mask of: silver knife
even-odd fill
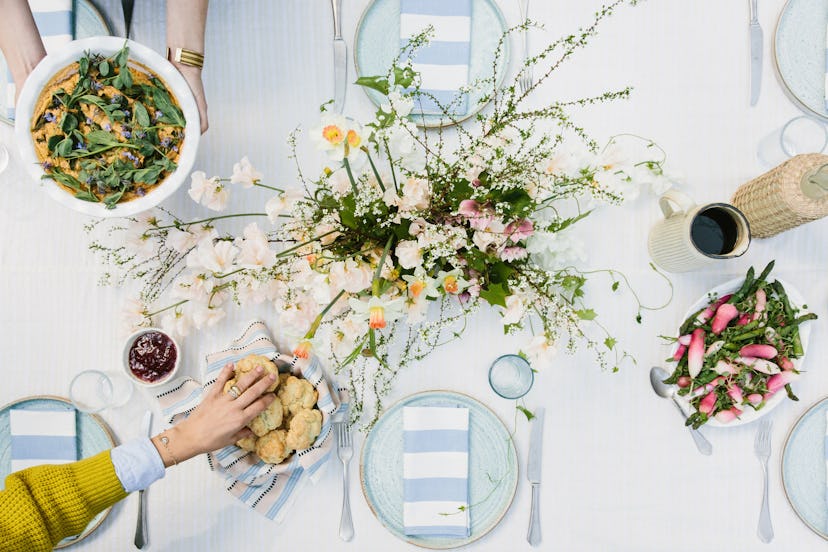
[[[331,5],[333,13],[334,27],[333,49],[334,59],[334,103],[333,107],[336,113],[342,113],[344,108],[347,80],[347,47],[341,33],[341,0],[331,0]]]
[[[539,486],[541,481],[543,442],[543,428],[544,408],[536,408],[532,422],[532,427],[530,435],[530,446],[528,456],[527,473],[527,477],[532,486],[532,497],[530,519],[529,527],[527,535],[527,541],[533,546],[537,546],[541,541],[541,529],[539,517]]]
[[[750,106],[757,104],[761,87],[763,52],[763,33],[758,21],[758,17],[757,0],[750,0],[750,22],[749,26],[750,48]]]
[[[138,515],[134,543],[138,549],[142,549],[148,543],[148,533],[146,519],[146,505],[144,496],[145,490],[141,489],[138,493],[139,498]],[[147,410],[142,420],[141,429],[142,435],[151,436],[151,432],[152,410]]]

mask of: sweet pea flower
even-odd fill
[[[203,305],[197,305],[192,316],[194,324],[198,330],[207,327],[212,327],[225,318],[226,314],[225,310],[219,306]]]
[[[270,199],[265,206],[265,210],[271,223],[276,224],[280,215],[292,209],[297,202],[304,198],[304,194],[301,190],[295,189],[289,189]]]
[[[528,344],[525,351],[531,362],[544,363],[548,362],[556,355],[557,351],[553,341],[545,335],[540,334],[533,337]]]
[[[144,223],[140,222],[130,223],[124,234],[124,243],[128,251],[135,256],[136,260],[146,260],[155,256],[161,243],[158,237],[152,234],[148,233],[148,228]]]
[[[380,109],[384,112],[390,114],[394,111],[398,117],[403,118],[408,116],[412,110],[414,105],[414,100],[410,96],[402,95],[400,87],[398,87],[394,90],[390,91],[386,98],[387,100],[380,104]]]
[[[184,337],[188,336],[194,323],[192,316],[187,313],[181,308],[177,308],[163,317],[161,323],[161,327],[167,332],[175,336]]]
[[[203,171],[194,171],[191,176],[191,185],[188,191],[189,196],[196,202],[206,206],[213,210],[222,210],[226,205],[229,195],[220,182],[219,177],[215,177],[207,178]]]
[[[242,238],[237,238],[235,242],[239,249],[239,253],[236,263],[242,267],[251,269],[270,268],[276,263],[276,253],[269,246],[268,236],[260,229],[256,223],[250,223],[245,227]]]
[[[358,293],[371,287],[373,277],[373,273],[370,266],[366,263],[359,262],[351,257],[343,261],[338,261],[331,263],[328,275],[328,279],[332,289],[337,291],[344,290],[349,293]]]
[[[176,278],[171,285],[171,297],[175,299],[184,299],[192,301],[208,301],[214,286],[214,281],[205,274],[197,272],[190,272]]]
[[[206,239],[200,242],[196,249],[191,252],[187,258],[187,265],[192,268],[204,268],[214,273],[220,274],[230,271],[234,261],[239,251],[231,242],[224,240],[219,240],[215,241]]]
[[[534,227],[532,221],[528,219],[522,219],[522,220],[509,223],[504,230],[505,233],[514,244],[529,237],[534,233]]]
[[[140,327],[149,325],[149,321],[147,317],[149,310],[146,304],[141,299],[133,298],[126,301],[121,313],[123,329],[124,333],[131,333]]]
[[[234,164],[231,179],[231,184],[239,184],[244,188],[251,188],[257,183],[261,181],[263,175],[252,166],[247,156],[244,156],[239,163]]]
[[[423,262],[423,251],[419,246],[418,242],[413,240],[404,240],[397,243],[395,254],[401,266],[405,269],[412,269],[421,266]]]
[[[216,230],[209,226],[197,226],[196,228],[184,230],[176,228],[169,228],[166,241],[167,246],[180,253],[186,253],[196,246],[202,240],[207,238],[212,239],[217,238],[218,234]]]
[[[502,324],[505,326],[516,324],[522,320],[526,312],[527,306],[525,298],[517,294],[513,294],[506,297],[505,301],[506,305],[502,313]]]

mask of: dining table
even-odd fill
[[[488,368],[499,355],[518,352],[528,334],[504,335],[497,311],[484,307],[469,320],[465,333],[397,374],[386,405],[425,390],[446,390],[466,394],[489,407],[513,434],[519,479],[511,506],[493,530],[465,548],[483,551],[525,550],[568,551],[822,550],[827,542],[800,520],[785,495],[780,456],[790,430],[808,407],[828,394],[828,253],[828,220],[815,221],[767,239],[754,238],[744,255],[664,278],[652,268],[647,246],[648,230],[663,217],[656,196],[646,191],[622,206],[598,209],[576,230],[585,247],[584,269],[622,272],[631,285],[614,290],[609,275],[596,271],[585,288],[588,304],[629,355],[616,370],[602,369],[588,349],[569,354],[563,344],[553,359],[535,365],[533,388],[519,401],[498,397],[488,384]],[[758,17],[764,31],[761,94],[755,106],[750,105],[749,1],[653,0],[623,7],[599,25],[598,33],[539,86],[527,101],[532,106],[632,87],[630,98],[572,110],[573,120],[600,144],[621,133],[650,139],[666,152],[665,168],[675,186],[699,203],[728,201],[738,187],[783,162],[760,154],[788,120],[803,113],[782,84],[774,63],[773,32],[785,0],[758,0]],[[0,123],[0,143],[10,151],[10,164],[0,178],[0,404],[35,395],[67,396],[70,380],[82,370],[121,371],[125,335],[121,315],[126,300],[137,292],[129,285],[98,285],[104,270],[90,250],[85,226],[90,219],[51,200],[23,167],[12,127]],[[287,136],[298,127],[297,162],[311,172],[322,165],[306,131],[318,124],[320,106],[334,95],[331,4],[328,0],[212,1],[207,16],[204,76],[210,128],[202,137],[194,169],[226,177],[244,155],[264,174],[263,183],[286,188],[299,186]],[[796,288],[819,319],[813,322],[801,378],[792,384],[799,401],[784,401],[772,411],[769,502],[775,537],[768,544],[758,540],[757,527],[763,490],[761,467],[753,452],[757,423],[728,427],[701,427],[714,449],[710,456],[700,455],[674,407],[653,392],[649,379],[650,366],[663,366],[672,349],[658,336],[674,334],[688,308],[709,289],[775,259],[774,274]],[[350,543],[339,539],[342,467],[333,456],[316,483],[302,487],[280,524],[264,518],[226,492],[222,478],[201,457],[173,467],[145,493],[150,550],[183,552],[261,550],[393,551],[418,549],[389,533],[366,502],[358,474],[366,427],[355,431],[350,489],[354,536]],[[279,320],[266,305],[229,309],[224,321],[181,338],[181,374],[199,378],[206,355],[227,345],[251,319],[265,320],[280,344]],[[529,48],[533,51],[590,23],[601,0],[542,0],[529,4]],[[133,495],[118,503],[97,530],[70,548],[79,551],[132,550],[139,497]],[[527,542],[532,488],[526,477],[531,425],[517,407],[545,408],[539,509],[543,540],[534,548]],[[349,50],[345,115],[368,120],[376,108],[358,85],[352,56],[356,27],[370,0],[342,0],[342,34]],[[127,404],[100,413],[119,443],[141,437],[142,413],[159,407],[150,390],[138,387]],[[146,0],[135,3],[130,38],[164,54],[165,2]],[[205,215],[204,207],[189,199],[186,184],[161,205],[186,218]],[[94,0],[114,36],[125,36],[120,1]],[[268,198],[266,190],[233,190],[232,210],[253,209]],[[519,0],[496,0],[509,26],[519,24]],[[507,79],[515,77],[520,61],[521,37],[512,34]],[[167,422],[156,414],[152,432],[159,433]],[[661,308],[639,312],[633,291],[644,306]],[[229,221],[224,228],[240,230],[244,222]],[[343,374],[330,376],[344,386]]]

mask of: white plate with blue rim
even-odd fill
[[[363,12],[357,27],[354,43],[354,54],[357,76],[384,76],[400,53],[400,0],[372,0]],[[507,29],[505,18],[494,0],[471,0],[471,19],[468,82],[472,84],[482,79],[494,77],[496,87],[501,87],[509,61],[509,39],[504,40],[501,58],[495,68],[493,65],[498,44]],[[465,120],[479,112],[487,103],[482,99],[492,91],[488,89],[473,89],[469,94],[466,113],[455,113],[452,117],[436,114],[411,114],[409,118],[419,126],[428,127],[444,126]],[[379,107],[386,99],[379,91],[363,87],[372,102]]]
[[[826,438],[826,413],[828,413],[828,396],[814,404],[800,417],[791,429],[783,449],[781,466],[783,486],[788,500],[797,516],[812,530],[828,541],[828,502],[825,497],[828,490],[828,481],[826,477],[826,455],[828,451],[828,438]]]
[[[33,396],[17,400],[0,408],[0,490],[4,487],[5,477],[11,473],[11,437],[9,421],[9,413],[12,408],[19,409],[51,410],[58,411],[75,410],[70,401],[61,397],[51,396]],[[77,423],[76,430],[78,449],[78,458],[82,459],[90,457],[115,446],[115,441],[109,429],[102,419],[98,416],[77,411]],[[95,530],[110,513],[110,507],[97,515],[79,535],[63,539],[55,548],[62,548],[76,543],[85,538]]]
[[[428,391],[408,396],[390,407],[374,425],[363,444],[360,463],[360,476],[364,495],[369,506],[376,517],[390,532],[400,539],[423,548],[444,549],[459,547],[479,539],[492,530],[504,516],[512,503],[517,486],[518,472],[515,447],[510,433],[497,416],[486,406],[469,396],[452,391]],[[404,533],[403,518],[403,410],[404,406],[455,406],[469,408],[469,496],[470,536],[463,538],[432,536],[409,536]]]
[[[828,121],[828,111],[825,104],[826,72],[826,26],[828,15],[824,0],[788,0],[781,12],[777,24],[773,44],[775,62],[778,74],[787,92],[803,110]]]
[[[90,0],[77,0],[74,4],[74,38],[86,38],[96,36],[110,35],[111,31],[104,17]],[[0,53],[0,121],[10,125],[14,125],[14,119],[7,109],[10,104],[9,89],[10,79],[6,62]]]

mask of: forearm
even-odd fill
[[[13,78],[18,85],[22,85],[22,83],[31,71],[46,54],[45,50],[30,9],[27,0],[0,0],[0,11],[3,15],[0,19],[0,47],[6,60]]]
[[[167,45],[171,48],[183,48],[204,54],[205,36],[205,30],[208,7],[208,0],[168,0],[166,5],[167,31]],[[200,74],[200,69],[178,63],[173,62],[180,71],[192,71],[197,69]]]

